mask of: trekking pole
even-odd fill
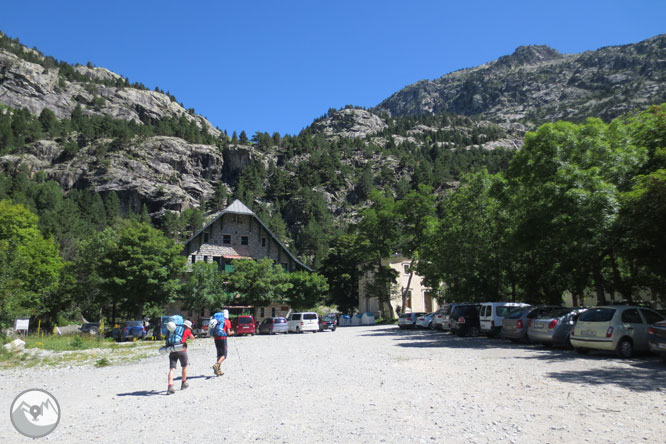
[[[241,368],[243,374],[245,374],[243,366],[241,357],[240,356],[239,350],[235,340],[235,338],[233,342],[237,353],[237,354]]]

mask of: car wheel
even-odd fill
[[[520,340],[515,338],[510,338],[510,341],[514,343],[516,343],[520,342]]]
[[[299,327],[296,327],[296,333],[301,333],[301,331]]]
[[[335,326],[334,325],[331,329],[332,333],[333,332],[335,331],[337,327]]]
[[[583,355],[585,355],[589,353],[589,349],[581,348],[575,348],[576,353]]]
[[[480,333],[479,328],[474,326],[470,328],[470,336],[474,337],[478,337]]]
[[[618,344],[616,350],[617,356],[623,359],[627,359],[632,357],[633,353],[633,346],[632,342],[628,339],[622,339]]]

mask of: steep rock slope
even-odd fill
[[[376,111],[387,112],[393,116],[431,114],[447,112],[471,116],[476,115],[497,121],[522,121],[533,124],[561,119],[580,120],[590,116],[597,116],[608,120],[635,109],[666,100],[666,35],[660,35],[635,44],[602,48],[595,51],[564,55],[546,46],[521,46],[512,54],[478,67],[454,72],[432,81],[424,80],[405,87],[378,105]]]

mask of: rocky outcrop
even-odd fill
[[[0,49],[0,102],[14,108],[26,108],[36,116],[45,108],[51,109],[59,119],[71,117],[72,110],[81,105],[84,115],[108,115],[117,119],[130,120],[139,123],[146,119],[158,120],[164,118],[179,118],[183,116],[190,121],[194,121],[199,128],[205,128],[210,135],[219,136],[220,132],[201,116],[189,113],[179,104],[166,95],[159,92],[140,89],[128,86],[118,87],[94,82],[115,81],[124,78],[104,68],[78,66],[74,68],[78,73],[90,79],[92,82],[70,82],[59,74],[60,68],[47,68],[39,64],[26,61],[5,50]]]
[[[364,138],[369,135],[373,135],[386,129],[388,125],[377,115],[362,109],[346,108],[331,113],[327,116],[315,122],[311,127],[312,132],[321,133],[329,137],[333,137]]]
[[[152,216],[157,217],[165,210],[180,211],[193,206],[198,206],[201,199],[208,199],[212,194],[214,185],[225,180],[223,173],[224,162],[222,152],[215,146],[191,144],[181,139],[172,137],[152,137],[142,142],[134,143],[120,151],[107,152],[109,141],[98,141],[93,145],[82,148],[73,158],[67,159],[59,145],[50,141],[40,141],[28,147],[23,154],[0,157],[0,168],[11,171],[23,164],[31,172],[43,171],[49,179],[55,180],[66,190],[74,188],[87,188],[103,194],[116,191],[125,207],[140,211],[145,203]]]
[[[475,115],[501,122],[523,121],[529,124],[535,124],[562,119],[581,120],[592,115],[608,120],[635,109],[644,108],[650,104],[666,101],[666,35],[661,35],[635,44],[604,48],[579,54],[564,55],[546,46],[521,46],[513,54],[475,68],[453,72],[433,81],[425,80],[413,84],[394,94],[376,107],[375,111],[386,112],[393,116],[432,114],[447,112],[471,116]]]

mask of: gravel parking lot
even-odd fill
[[[102,368],[90,366],[49,369],[13,369],[0,371],[0,443],[34,442],[13,430],[9,415],[12,399],[25,389],[42,388],[56,396],[61,408],[60,425],[44,441],[74,443],[186,442],[357,443],[479,443],[502,442],[525,443],[625,443],[666,442],[666,364],[650,355],[624,361],[609,355],[578,356],[574,352],[547,349],[482,338],[459,338],[437,331],[403,331],[394,326],[344,327],[334,332],[229,338],[229,359],[222,365],[226,375],[214,378],[211,368],[216,356],[212,339],[198,339],[190,346],[190,388],[170,396],[165,395],[168,359],[155,351],[155,355],[137,362]]]

